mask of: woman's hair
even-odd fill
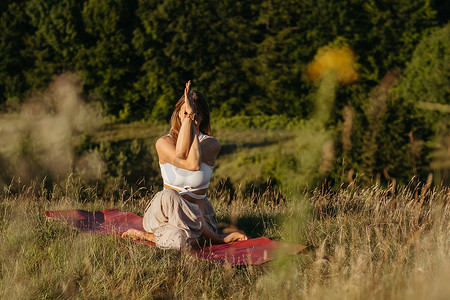
[[[197,111],[196,113],[201,115],[202,119],[199,128],[202,133],[209,135],[211,135],[210,114],[209,107],[205,97],[199,92],[195,90],[191,90],[189,93],[189,96],[193,101],[196,107]],[[171,137],[177,140],[180,128],[181,128],[181,121],[179,117],[179,112],[182,106],[185,102],[185,98],[184,94],[178,101],[175,106],[175,109],[171,117],[171,126],[170,133]]]

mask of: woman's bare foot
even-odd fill
[[[224,242],[227,243],[233,242],[240,241],[248,240],[248,237],[244,234],[240,232],[233,232],[224,237]]]
[[[127,239],[140,240],[144,240],[149,241],[155,243],[155,237],[153,233],[143,231],[134,229],[129,229],[128,231],[124,232],[121,236],[122,238]]]

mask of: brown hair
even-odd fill
[[[189,95],[193,101],[196,107],[197,111],[196,113],[202,115],[202,120],[199,127],[200,131],[201,132],[208,135],[211,135],[210,114],[209,107],[205,97],[199,92],[195,90],[190,90]],[[171,137],[177,140],[179,132],[181,125],[181,121],[179,117],[179,112],[182,106],[185,102],[185,98],[184,94],[178,101],[175,106],[175,109],[171,117],[171,126],[170,133]]]

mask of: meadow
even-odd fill
[[[265,176],[262,166],[299,138],[295,131],[266,129],[241,131],[219,127],[215,132],[222,142],[223,152],[219,158],[209,197],[215,208],[219,221],[236,225],[253,237],[266,236],[272,239],[308,245],[307,249],[294,256],[284,257],[263,265],[232,268],[197,259],[187,253],[158,249],[123,240],[116,236],[99,236],[83,234],[56,221],[45,218],[43,211],[62,209],[83,209],[91,211],[112,208],[133,212],[141,216],[147,203],[160,187],[116,181],[110,182],[107,188],[87,184],[74,173],[51,185],[45,181],[22,182],[16,178],[2,188],[0,199],[0,262],[0,299],[146,299],[159,298],[248,299],[267,298],[290,299],[444,299],[450,296],[450,289],[447,283],[450,278],[450,188],[433,184],[431,179],[427,182],[419,182],[413,178],[407,186],[399,186],[392,182],[386,185],[373,181],[371,185],[360,185],[357,179],[338,188],[324,187],[297,189],[278,184],[256,185],[242,183],[245,174],[249,181]],[[92,139],[120,139],[119,130],[125,139],[144,138],[150,146],[166,126],[130,125],[107,126]],[[259,161],[254,159],[258,152],[260,157]]]
[[[450,26],[442,1],[395,2],[391,5],[364,1],[345,1],[332,4],[313,1],[263,1],[259,4],[225,2],[218,6],[205,1],[115,1],[7,1],[2,5],[0,31],[0,181],[0,299],[163,299],[167,298],[240,299],[450,299],[450,199],[449,176],[450,122],[448,118]],[[281,258],[259,266],[229,267],[197,259],[188,253],[158,249],[110,236],[86,235],[44,216],[45,210],[78,209],[93,211],[111,208],[141,214],[161,184],[155,140],[169,131],[166,122],[188,78],[207,96],[212,114],[213,135],[221,141],[222,149],[216,163],[208,196],[221,222],[235,225],[254,238],[260,236],[309,246],[297,255]]]

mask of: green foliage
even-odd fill
[[[351,0],[335,2],[326,1],[266,0],[256,3],[229,0],[218,3],[204,0],[185,1],[175,0],[106,0],[63,0],[59,1],[29,0],[7,1],[0,5],[0,109],[12,109],[26,97],[27,91],[45,88],[53,76],[69,71],[78,73],[83,81],[85,100],[101,103],[106,114],[121,121],[149,119],[157,121],[168,120],[174,104],[182,94],[184,83],[189,79],[193,79],[193,88],[200,90],[208,99],[214,116],[222,126],[260,128],[292,128],[315,116],[317,87],[302,79],[306,65],[311,61],[318,49],[327,45],[350,45],[356,53],[360,81],[351,86],[340,87],[335,95],[328,95],[337,101],[323,107],[331,113],[319,121],[330,131],[341,127],[343,107],[351,106],[355,113],[351,152],[344,152],[336,142],[337,168],[333,177],[339,178],[352,168],[359,173],[372,174],[388,167],[377,158],[396,157],[395,153],[387,155],[376,147],[375,143],[389,140],[385,132],[399,135],[392,140],[407,142],[408,130],[417,127],[406,126],[390,131],[387,125],[376,129],[367,107],[375,87],[392,69],[405,70],[406,82],[414,83],[399,88],[404,99],[419,96],[421,101],[433,101],[443,104],[448,98],[448,58],[443,54],[449,46],[435,37],[429,52],[426,45],[418,47],[412,61],[413,51],[421,38],[438,26],[443,26],[448,20],[443,15],[444,2],[439,0],[401,1],[373,1]],[[394,117],[407,123],[428,122],[431,114],[407,117],[400,113]],[[401,101],[390,100],[389,109],[396,109]],[[406,171],[406,167],[390,165],[388,169],[393,168]],[[442,58],[440,63],[431,63],[436,56]],[[429,140],[424,137],[424,145],[429,145]],[[416,84],[414,78],[424,84]],[[379,121],[387,121],[393,115]]]
[[[80,50],[81,38],[79,31],[81,26],[81,19],[79,13],[81,3],[75,0],[49,1],[31,0],[25,2],[25,11],[29,20],[29,25],[33,28],[33,32],[24,41],[26,46],[20,54],[29,61],[30,65],[23,70],[27,85],[32,88],[44,88],[55,75],[58,75],[65,71],[75,71],[75,62],[74,58]]]
[[[403,183],[407,182],[413,174],[424,180],[430,171],[430,164],[431,154],[435,144],[435,139],[442,122],[448,121],[448,114],[423,109],[421,104],[432,103],[450,104],[450,23],[443,27],[424,37],[414,51],[413,55],[404,72],[404,76],[392,94],[388,106],[386,115],[383,121],[383,131],[378,142],[380,146],[377,162],[392,172],[395,178],[401,178]]]
[[[141,22],[140,26],[136,29],[133,41],[137,52],[144,57],[145,61],[141,67],[142,75],[136,85],[151,108],[158,113],[151,114],[153,118],[166,119],[171,111],[164,111],[160,112],[161,108],[169,107],[174,104],[178,97],[182,95],[184,83],[189,79],[193,79],[194,88],[201,90],[207,96],[212,107],[217,108],[222,107],[225,114],[240,111],[243,99],[242,95],[249,91],[239,62],[248,55],[249,32],[251,32],[248,5],[245,1],[222,1],[218,4],[208,1],[165,1],[157,3],[153,1],[141,1],[136,13]],[[229,98],[237,100],[228,102]]]
[[[2,2],[2,8],[0,12],[0,98],[0,109],[6,105],[11,106],[18,102],[20,98],[28,88],[22,70],[28,67],[29,60],[18,54],[26,48],[24,41],[32,31],[29,25],[29,21],[22,5],[18,4],[14,1]],[[10,5],[6,3],[11,2]]]
[[[255,128],[270,129],[275,130],[292,129],[299,125],[303,121],[299,119],[290,118],[286,116],[282,115],[275,115],[269,116],[261,115],[253,116],[237,115],[239,116],[227,117],[217,117],[213,118],[212,122],[215,126],[223,128],[231,128],[242,129]]]
[[[402,99],[394,99],[389,101],[386,113],[381,121],[380,130],[376,143],[378,146],[375,156],[375,160],[374,173],[381,174],[388,180],[395,179],[400,183],[405,184],[415,175],[422,180],[426,179],[431,170],[429,166],[430,151],[432,150],[431,144],[434,134],[433,130],[420,114],[415,107]]]
[[[440,172],[448,169],[448,154],[441,155],[446,152],[448,148],[447,141],[448,130],[445,129],[449,123],[448,107],[450,103],[450,22],[441,28],[437,29],[427,36],[423,38],[415,50],[412,58],[405,70],[403,79],[400,83],[395,96],[406,105],[417,107],[415,113],[411,114],[411,118],[422,119],[422,125],[417,129],[421,144],[420,151],[420,157],[416,159],[423,165],[417,167],[419,171],[429,170],[430,161],[438,181],[442,179],[447,183],[449,179],[447,175],[441,178]]]
[[[376,82],[382,78],[386,72],[395,67],[403,67],[411,57],[412,52],[422,36],[424,31],[426,32],[431,28],[436,25],[435,17],[436,11],[432,9],[428,0],[422,1],[364,1],[361,6],[363,12],[360,16],[360,22],[356,34],[358,37],[354,45],[357,52],[361,57],[362,72],[364,77],[368,79]]]
[[[158,160],[155,153],[150,148],[154,145],[149,146],[149,143],[140,138],[115,140],[104,139],[99,142],[95,142],[95,137],[85,134],[80,136],[76,151],[76,156],[81,157],[85,154],[98,154],[103,166],[103,171],[100,178],[95,178],[95,182],[86,182],[91,184],[95,183],[97,186],[107,188],[116,185],[130,184],[132,186],[137,186],[139,185],[148,187],[160,184]]]
[[[425,181],[432,170],[430,166],[433,149],[438,145],[435,141],[442,122],[446,122],[448,117],[445,111],[441,112],[426,109],[428,104],[438,103],[449,104],[450,68],[448,63],[450,58],[449,24],[422,38],[405,69],[402,77],[397,71],[389,72],[368,98],[353,103],[366,103],[362,105],[356,105],[351,140],[352,144],[351,151],[345,151],[339,143],[337,149],[338,154],[332,178],[339,178],[343,181],[348,180],[347,174],[352,172],[366,175],[368,180],[372,177],[378,177],[384,182],[394,180],[405,185],[413,175]]]
[[[445,26],[436,30],[422,40],[414,50],[411,61],[407,65],[404,72],[404,79],[401,83],[398,89],[399,96],[411,103],[424,102],[431,102],[445,104],[450,104],[450,22]]]
[[[98,146],[94,145],[91,145],[91,149],[98,152],[106,166],[103,181],[106,185],[110,185],[116,182],[122,183],[124,180],[131,184],[137,184],[142,181],[147,185],[159,184],[159,170],[155,168],[153,163],[155,160],[147,146],[142,140],[135,139],[130,141],[110,142],[112,141],[102,141]]]
[[[10,1],[2,5],[2,29],[0,36],[4,49],[0,72],[4,78],[0,83],[2,96],[21,98],[27,89],[45,87],[52,77],[66,71],[75,71],[81,74],[88,99],[101,101],[106,112],[123,120],[147,118],[166,120],[170,112],[165,109],[171,106],[183,92],[183,84],[189,79],[194,79],[194,87],[202,91],[209,99],[212,109],[219,115],[229,117],[237,114],[252,115],[282,115],[305,118],[312,112],[314,99],[310,96],[312,87],[301,80],[303,69],[320,47],[344,40],[356,50],[361,68],[361,85],[366,92],[392,68],[404,66],[421,36],[437,24],[435,7],[443,6],[439,1],[362,1],[351,0],[338,2],[320,1],[264,1],[253,5],[246,1],[222,1],[218,3],[202,0],[191,1],[167,0],[163,1],[87,0],[80,1],[68,0],[56,1],[24,0]]]
[[[137,5],[137,1],[113,0],[104,1],[90,0],[84,2],[81,13],[84,34],[82,43],[76,57],[77,65],[75,69],[82,73],[85,81],[85,88],[89,93],[89,98],[101,101],[106,113],[117,116],[125,120],[142,115],[136,107],[139,99],[132,86],[137,74],[139,62],[133,52],[131,43],[132,35],[135,25],[134,11]]]

